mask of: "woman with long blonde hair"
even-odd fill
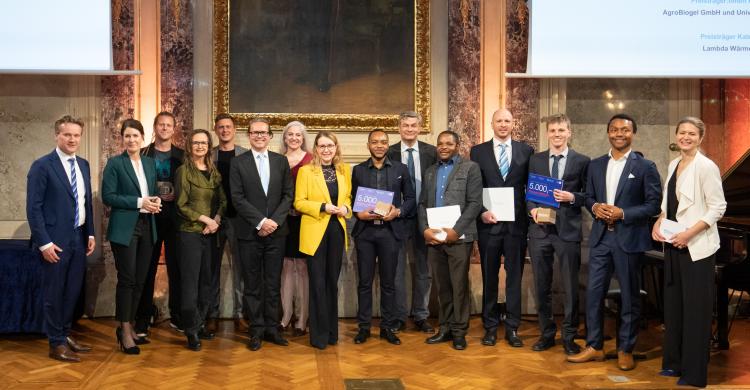
[[[346,231],[346,218],[351,217],[351,168],[342,161],[342,153],[335,135],[327,131],[320,131],[315,138],[312,163],[301,167],[298,173],[295,196],[294,208],[301,213],[300,240],[299,250],[308,256],[307,262],[309,277],[310,313],[309,325],[311,346],[322,349],[338,343],[338,293],[337,286],[344,250],[348,243]]]

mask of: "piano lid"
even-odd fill
[[[722,177],[722,183],[726,201],[727,201],[727,208],[724,217],[750,217],[750,148],[727,171]]]

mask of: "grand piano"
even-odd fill
[[[728,308],[729,299],[728,295],[729,289],[746,291],[750,291],[750,261],[748,257],[748,248],[750,248],[750,149],[722,176],[723,187],[727,204],[727,208],[723,217],[718,223],[721,245],[716,257],[716,269],[717,325],[715,342],[714,346],[719,349],[729,349],[728,335],[729,331]]]

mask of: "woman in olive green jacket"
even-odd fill
[[[109,159],[103,172],[102,189],[102,200],[111,210],[107,234],[115,260],[117,272],[116,301],[116,318],[120,323],[116,333],[120,349],[127,354],[137,354],[141,351],[137,345],[149,342],[144,338],[137,337],[132,324],[135,319],[136,312],[149,268],[153,243],[157,240],[153,214],[160,211],[161,204],[156,191],[156,171],[154,159],[140,155],[144,132],[142,124],[133,118],[123,121],[120,131],[125,152]]]
[[[211,284],[210,265],[212,251],[216,250],[216,233],[226,208],[227,201],[221,185],[221,176],[213,163],[209,153],[212,147],[210,134],[206,130],[196,129],[187,137],[184,164],[177,169],[175,182],[177,197],[176,202],[179,218],[179,236],[182,319],[189,349],[198,351],[201,347],[200,339],[212,339],[214,335],[207,332],[203,326],[205,321],[210,300]]]

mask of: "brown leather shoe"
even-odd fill
[[[247,333],[249,329],[249,325],[246,319],[242,318],[235,318],[234,323],[235,328],[235,332],[242,333]]]
[[[622,351],[618,351],[618,366],[622,371],[627,371],[631,370],[635,368],[635,361],[632,353]]]
[[[49,357],[53,359],[65,362],[77,363],[80,362],[80,358],[71,350],[64,344],[53,347],[50,347],[49,353]]]
[[[79,353],[83,353],[90,352],[93,348],[89,345],[77,342],[76,340],[69,336],[66,339],[68,345],[70,349],[74,352]]]
[[[218,325],[217,321],[214,317],[210,319],[206,320],[205,327],[206,333],[213,334],[217,333]]]
[[[591,346],[587,346],[584,350],[577,354],[569,356],[567,356],[567,361],[574,363],[582,363],[592,361],[605,361],[605,355],[603,350],[597,350]]]

